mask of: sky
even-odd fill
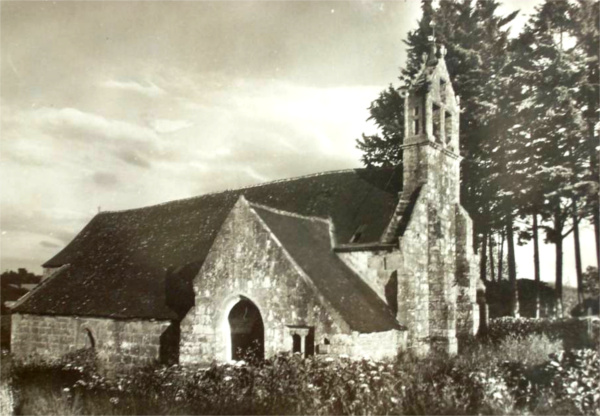
[[[298,1],[193,2],[123,1],[0,2],[0,174],[0,266],[2,270],[24,267],[40,273],[42,263],[62,249],[98,211],[129,209],[212,192],[323,171],[361,167],[355,139],[375,129],[367,120],[369,103],[390,83],[395,83],[405,59],[404,38],[420,17],[420,2],[416,0],[378,2],[365,0],[352,2]],[[523,10],[511,28],[516,34],[538,1],[506,1],[501,12]],[[532,277],[531,249],[526,246],[518,250],[520,277]],[[589,226],[584,232],[584,265],[593,263],[593,234]],[[553,277],[553,246],[543,247],[543,276]],[[572,243],[565,242],[565,272],[568,283],[573,277]]]

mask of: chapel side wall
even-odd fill
[[[109,368],[125,368],[149,364],[159,360],[161,351],[161,335],[173,324],[167,321],[131,320],[116,320],[104,318],[19,314],[12,314],[12,321],[13,329],[11,339],[11,350],[17,360],[30,361],[34,359],[39,359],[52,361],[60,359],[67,354],[87,347],[89,338],[86,329],[90,331],[94,339],[95,347],[99,360]]]
[[[330,351],[336,351],[336,340],[341,340],[338,335],[351,333],[346,323],[323,304],[316,292],[289,260],[283,250],[246,203],[237,203],[223,225],[198,275],[194,281],[195,305],[181,323],[180,363],[184,364],[205,363],[215,360],[228,360],[225,338],[230,337],[227,325],[228,305],[232,307],[240,295],[248,298],[259,308],[264,325],[265,353],[267,357],[279,352],[292,350],[292,338],[287,325],[313,327],[316,350],[327,339],[331,344]]]

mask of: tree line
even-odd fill
[[[422,16],[417,29],[406,34],[407,61],[399,76],[400,86],[389,85],[369,106],[370,118],[378,128],[377,134],[361,136],[356,145],[363,152],[362,161],[367,167],[402,164],[403,122],[403,90],[422,65],[422,56],[429,51],[432,39],[447,47],[446,62],[456,93],[461,97],[460,134],[460,152],[463,157],[461,177],[461,201],[474,219],[474,242],[481,259],[480,275],[483,280],[500,280],[505,273],[511,286],[511,312],[518,314],[515,245],[533,240],[534,279],[540,287],[540,239],[555,246],[555,289],[557,296],[558,314],[562,314],[563,265],[564,239],[573,233],[579,302],[583,301],[584,282],[581,257],[580,224],[586,219],[594,226],[596,257],[600,262],[599,233],[599,112],[599,2],[588,0],[547,0],[539,5],[520,33],[511,39],[508,26],[520,11],[503,16],[499,12],[500,2],[493,0],[471,0],[441,1],[436,8],[431,0],[422,0]]]

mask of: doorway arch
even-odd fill
[[[252,301],[247,298],[240,296],[230,309],[226,318],[227,326],[227,333],[225,335],[227,343],[227,359],[238,360],[253,358],[264,359],[264,326],[261,314],[258,308]]]

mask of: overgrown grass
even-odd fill
[[[14,367],[7,376],[14,389],[15,409],[18,414],[267,414],[594,414],[600,415],[600,361],[596,352],[588,349],[562,352],[562,341],[542,333],[525,334],[521,331],[490,341],[473,340],[458,356],[450,358],[436,357],[418,358],[405,354],[389,361],[353,360],[346,358],[304,359],[298,355],[281,355],[257,363],[213,364],[208,370],[177,366],[145,368],[107,380],[93,370],[93,354],[69,358],[68,362],[52,366],[34,365]]]

